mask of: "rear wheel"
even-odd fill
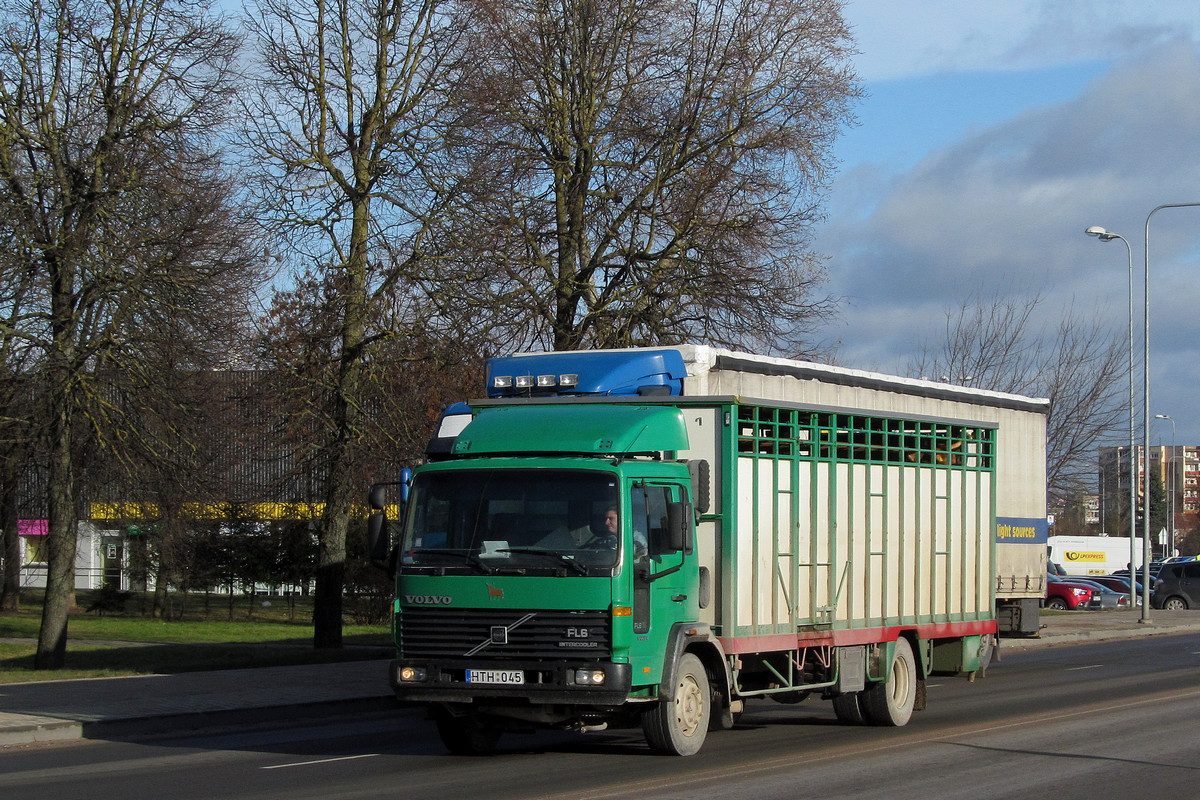
[[[699,658],[688,652],[680,660],[676,674],[673,700],[661,701],[652,708],[643,713],[642,724],[644,734],[651,748],[657,752],[672,755],[689,756],[699,751],[707,734],[711,712],[711,694],[707,674]]]
[[[850,725],[863,725],[868,722],[862,706],[859,692],[850,692],[832,697],[832,703],[835,714],[839,722]]]
[[[1163,610],[1187,610],[1189,607],[1187,602],[1184,598],[1177,596],[1171,596],[1163,604]]]
[[[868,720],[875,725],[900,727],[908,722],[914,709],[918,685],[915,659],[909,642],[901,637],[895,643],[893,660],[886,680],[872,684],[860,694],[863,710]]]
[[[485,755],[494,752],[501,732],[498,726],[486,722],[474,715],[455,715],[443,706],[432,706],[432,713],[440,739],[450,752],[457,755]]]

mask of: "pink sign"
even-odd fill
[[[48,534],[48,520],[42,519],[40,520],[18,520],[18,534],[21,536],[43,536]]]

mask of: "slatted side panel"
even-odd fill
[[[765,407],[738,407],[734,532],[727,539],[735,569],[725,576],[727,606],[738,636],[784,634],[801,626],[860,627],[990,619],[994,512],[993,428]]]

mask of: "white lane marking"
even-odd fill
[[[378,757],[381,754],[362,754],[347,756],[321,759],[301,762],[296,762],[262,767],[259,769],[268,770],[304,766],[343,761],[374,757]]]

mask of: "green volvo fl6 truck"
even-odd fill
[[[843,723],[901,726],[925,704],[925,682],[933,675],[975,676],[988,664],[997,636],[1035,631],[1046,570],[1045,400],[690,345],[665,348],[525,354],[489,361],[487,397],[447,411],[424,463],[395,483],[372,487],[371,552],[396,572],[393,630],[397,652],[389,677],[398,699],[426,703],[443,743],[456,753],[488,753],[506,731],[640,727],[653,751],[679,755],[696,754],[710,730],[730,728],[748,700],[826,699]],[[401,500],[391,504],[388,487],[399,485]]]

